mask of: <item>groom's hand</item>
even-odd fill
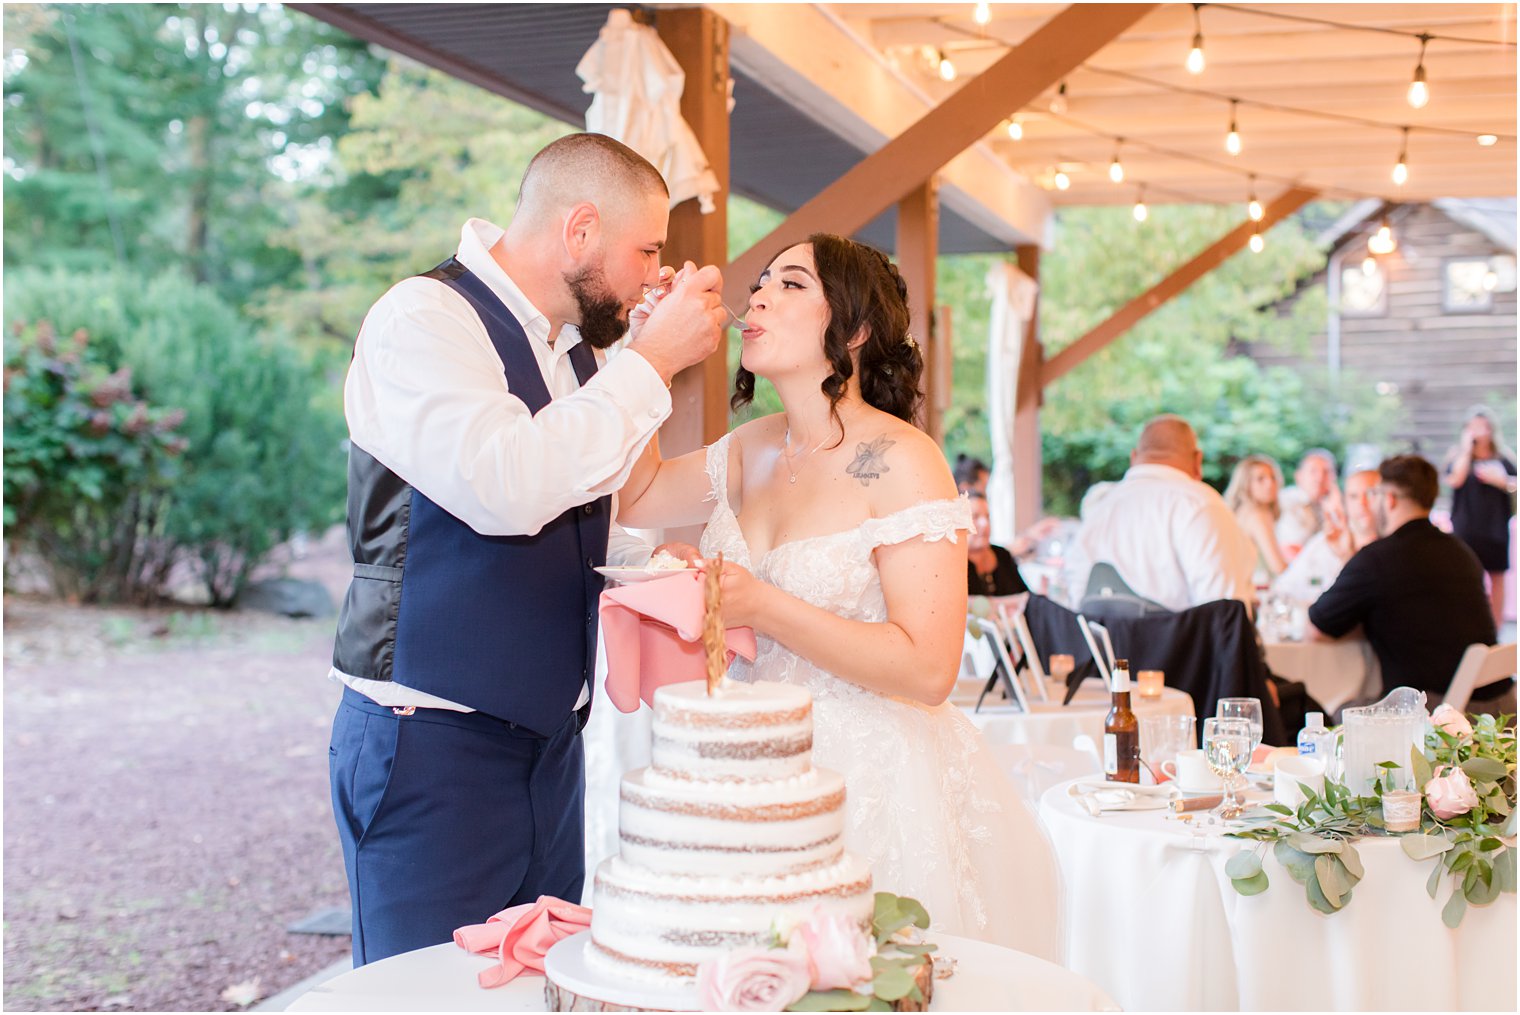
[[[699,269],[689,260],[676,275],[667,294],[655,304],[628,347],[642,354],[668,386],[676,373],[703,360],[717,350],[728,315],[721,302],[722,278],[717,266],[708,265]]]

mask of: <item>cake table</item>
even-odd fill
[[[544,1011],[544,977],[527,974],[496,990],[480,989],[476,974],[493,960],[470,954],[450,942],[377,961],[322,983],[293,1001],[288,1011]],[[938,933],[930,938],[941,946],[935,956],[956,959],[955,975],[935,982],[931,1011],[1119,1011],[1113,1001],[1091,981],[1049,962],[996,945]]]

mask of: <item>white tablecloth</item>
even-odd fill
[[[470,955],[451,942],[411,952],[367,965],[323,983],[295,1000],[286,1011],[544,1011],[543,977],[524,975],[500,988],[485,991],[476,984],[478,971],[491,965],[491,959]],[[931,1011],[1116,1011],[1116,1005],[1093,983],[1057,965],[1011,950],[978,941],[938,934],[939,955],[957,959],[955,975],[935,982]]]
[[[1106,813],[1097,818],[1076,807],[1065,783],[1046,791],[1039,807],[1063,869],[1068,967],[1094,981],[1128,1010],[1516,1010],[1516,895],[1507,894],[1488,907],[1470,907],[1457,931],[1446,929],[1439,914],[1449,892],[1445,879],[1435,902],[1424,891],[1432,861],[1413,862],[1393,839],[1365,839],[1356,844],[1366,872],[1345,909],[1329,917],[1309,908],[1303,890],[1269,854],[1265,864],[1271,887],[1249,899],[1236,893],[1223,870],[1228,859],[1249,842],[1221,838],[1219,823],[1199,814],[1186,824],[1168,811]]]
[[[1381,677],[1378,661],[1369,643],[1360,637],[1336,641],[1268,641],[1264,643],[1268,665],[1276,675],[1304,683],[1309,693],[1332,713],[1348,703],[1363,697],[1380,697]]]
[[[1010,705],[984,705],[980,713],[973,710],[975,698],[955,697],[966,715],[981,730],[988,743],[1033,744],[1070,747],[1075,736],[1085,734],[1101,745],[1104,720],[1110,708],[1111,697],[1098,680],[1085,680],[1069,705],[1062,705],[1053,687],[1050,702],[1033,702],[1031,712],[1022,712]],[[1132,708],[1137,716],[1176,714],[1194,715],[1194,705],[1189,695],[1177,689],[1165,688],[1160,698],[1144,698],[1133,692],[1131,698]]]

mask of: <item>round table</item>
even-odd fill
[[[987,742],[994,744],[1040,744],[1070,748],[1076,735],[1085,734],[1101,745],[1104,721],[1111,706],[1111,697],[1098,680],[1086,680],[1069,705],[1062,705],[1053,686],[1050,692],[1052,701],[1031,703],[1031,711],[1024,712],[1011,705],[984,704],[980,712],[974,711],[974,697],[969,705],[963,697],[957,701],[966,715],[981,731]],[[1132,709],[1138,717],[1153,715],[1194,715],[1194,705],[1188,693],[1172,688],[1164,688],[1159,698],[1145,698],[1136,693],[1131,696]]]
[[[543,977],[525,974],[498,989],[480,989],[476,974],[493,960],[469,954],[450,942],[387,958],[328,980],[296,999],[286,1011],[544,1011]],[[935,982],[931,1011],[1118,1011],[1112,1000],[1091,982],[1052,963],[996,945],[948,935],[931,936],[940,946],[936,955],[957,959],[955,975]]]
[[[1381,671],[1377,658],[1370,645],[1364,638],[1354,637],[1336,641],[1264,641],[1265,655],[1270,669],[1278,676],[1305,684],[1309,694],[1325,707],[1327,715],[1356,700],[1381,697]]]
[[[1223,838],[1224,825],[1204,812],[1178,816],[1167,810],[1106,812],[1096,818],[1071,798],[1069,781],[1051,788],[1041,798],[1040,811],[1063,871],[1067,965],[1092,980],[1128,1010],[1515,1010],[1516,895],[1505,894],[1488,907],[1469,907],[1458,929],[1444,927],[1440,911],[1450,891],[1445,879],[1435,901],[1424,888],[1433,861],[1412,862],[1393,838],[1367,838],[1355,843],[1366,873],[1343,910],[1327,916],[1309,908],[1303,888],[1267,853],[1268,890],[1250,898],[1236,893],[1223,866],[1248,841]]]

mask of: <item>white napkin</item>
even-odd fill
[[[1181,795],[1179,790],[1169,783],[1157,786],[1120,783],[1098,780],[1080,780],[1069,787],[1068,793],[1094,817],[1105,811],[1145,810],[1167,808],[1173,799]]]

